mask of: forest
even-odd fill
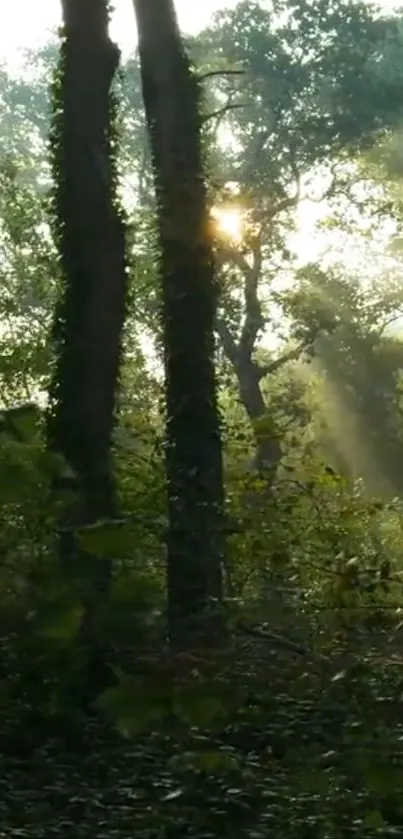
[[[0,62],[0,839],[269,839],[368,839],[403,836],[403,10],[388,11],[364,0],[244,0],[220,12],[197,36],[179,30],[174,0],[133,0],[133,52],[127,58],[111,38],[109,0],[61,0],[63,26],[43,47],[28,52],[18,70]]]

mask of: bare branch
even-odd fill
[[[222,70],[216,70],[208,71],[199,75],[198,77],[201,82],[209,78],[220,76],[240,76],[245,75],[245,70],[241,70],[229,69],[225,70],[221,69]]]
[[[381,337],[384,333],[387,328],[397,321],[401,319],[403,315],[403,311],[397,310],[394,314],[389,317],[375,330],[378,336]]]
[[[313,203],[320,204],[325,201],[336,197],[336,195],[344,195],[350,199],[352,198],[351,193],[352,185],[346,183],[339,179],[338,169],[340,165],[339,161],[337,161],[331,165],[330,172],[331,180],[329,184],[319,197],[316,197],[308,192],[302,196],[302,200],[308,200]]]
[[[233,103],[233,105],[230,101],[224,106],[216,110],[209,114],[205,115],[202,119],[202,124],[204,124],[215,118],[222,118],[227,113],[234,110],[241,109],[248,107],[248,103]]]

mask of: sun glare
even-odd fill
[[[244,219],[242,211],[236,207],[232,207],[228,208],[224,207],[217,207],[213,209],[212,213],[219,235],[235,242],[240,242],[243,236],[244,230]]]

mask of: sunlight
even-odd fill
[[[212,215],[215,221],[218,233],[225,238],[230,240],[233,242],[238,243],[242,240],[244,233],[244,214],[241,208],[233,206],[229,207],[222,206],[224,207],[217,207],[212,210]]]
[[[22,51],[26,49],[37,49],[53,37],[61,22],[61,3],[56,0],[39,0],[38,4],[30,0],[15,0],[7,6],[7,14],[3,15],[0,33],[0,63],[5,62],[9,70],[17,72],[21,70],[25,61]],[[210,24],[214,14],[220,7],[234,7],[239,0],[206,0],[201,4],[196,4],[186,0],[176,0],[175,5],[180,27],[189,34],[194,34]],[[133,0],[114,0],[110,31],[112,38],[116,40],[126,59],[136,48],[137,36],[133,8]]]

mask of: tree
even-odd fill
[[[326,314],[336,322],[331,334],[322,333],[315,343],[313,357],[313,369],[319,377],[318,400],[319,427],[316,440],[336,467],[350,477],[363,479],[367,492],[402,496],[402,400],[403,343],[400,335],[390,331],[393,322],[401,317],[403,302],[399,265],[398,272],[396,278],[379,273],[374,283],[363,288],[358,278],[351,276],[338,277],[336,271],[330,272],[319,282],[317,271],[311,296],[305,288],[306,305],[310,297],[309,320],[318,309],[314,301],[321,297],[322,318]]]
[[[169,512],[168,567],[169,625],[173,648],[188,647],[210,635],[212,624],[206,619],[206,612],[222,595],[223,525],[223,483],[221,441],[214,366],[214,326],[218,289],[215,277],[204,180],[201,135],[200,86],[183,47],[171,0],[135,0],[134,5],[138,28],[142,86],[154,175],[161,260],[164,353],[166,380],[167,442],[166,456]]]
[[[69,564],[81,555],[77,545],[75,528],[115,516],[116,506],[111,459],[111,439],[115,418],[122,335],[126,304],[127,282],[124,223],[116,202],[116,174],[114,156],[114,107],[110,95],[111,83],[119,62],[119,52],[108,38],[108,14],[106,0],[94,0],[84,5],[74,0],[63,0],[64,33],[61,49],[59,74],[55,84],[52,153],[55,185],[54,194],[54,215],[63,275],[63,292],[56,310],[53,334],[56,356],[50,391],[50,407],[48,419],[48,437],[50,449],[62,455],[75,477],[75,511],[70,510],[61,535],[62,559]],[[90,623],[91,604],[105,596],[109,585],[110,563],[97,558],[92,561],[86,557],[84,600],[87,604],[87,618]]]
[[[43,395],[46,390],[51,355],[49,337],[51,318],[59,276],[58,257],[49,230],[47,201],[41,192],[36,190],[31,182],[21,181],[20,176],[25,170],[25,159],[16,154],[0,161],[0,236],[2,293],[0,303],[0,317],[2,325],[0,341],[0,399],[2,406],[9,406],[18,402],[31,400],[35,394]]]
[[[298,282],[295,257],[290,246],[290,235],[295,229],[296,210],[308,196],[328,207],[355,200],[353,193],[360,178],[357,165],[361,153],[374,145],[387,129],[396,125],[402,102],[401,64],[395,60],[402,47],[400,18],[380,18],[369,4],[340,0],[330,8],[323,0],[312,3],[287,0],[266,6],[246,1],[217,16],[214,26],[202,35],[197,51],[200,61],[207,61],[206,83],[217,96],[218,109],[210,122],[231,131],[234,141],[226,150],[214,181],[215,202],[238,207],[244,218],[244,235],[242,241],[217,240],[223,290],[217,328],[224,351],[233,366],[242,400],[255,431],[257,468],[275,466],[281,456],[280,442],[262,430],[270,413],[270,376],[312,344],[313,335],[290,346],[278,340],[278,351],[261,361],[261,338],[279,335],[276,323],[281,317],[284,286]]]

